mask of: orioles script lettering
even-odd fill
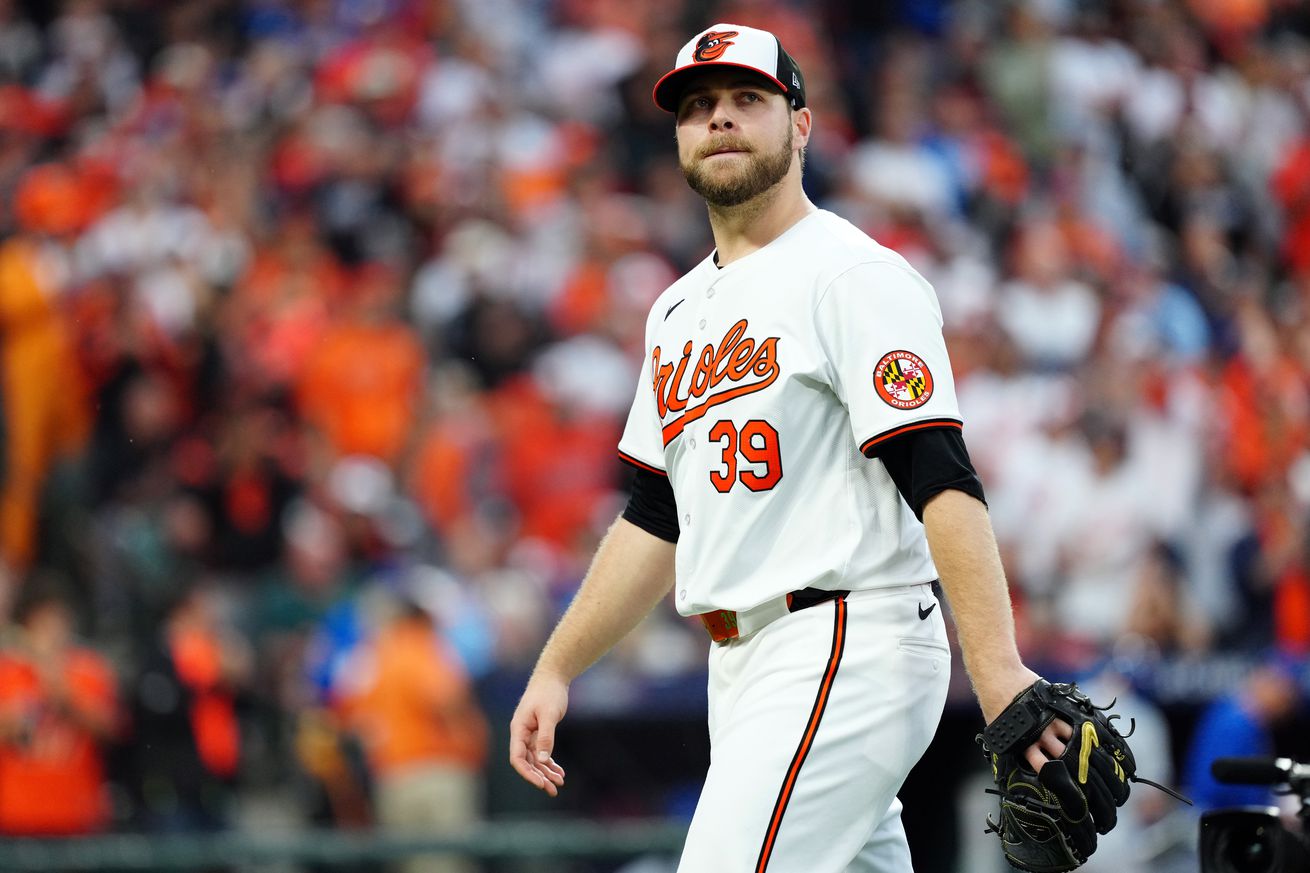
[[[779,372],[777,357],[778,337],[769,337],[759,341],[747,336],[748,322],[742,319],[732,325],[718,344],[708,343],[695,355],[693,341],[686,342],[676,363],[662,361],[662,349],[659,345],[652,350],[651,369],[658,412],[662,421],[671,413],[679,415],[663,427],[663,439],[665,446],[679,435],[688,424],[703,416],[709,409],[726,402],[766,388],[776,380]]]

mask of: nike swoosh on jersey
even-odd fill
[[[934,602],[925,609],[922,605],[918,605],[918,613],[920,620],[926,620],[936,607],[936,603]]]
[[[665,318],[666,321],[673,311],[684,302],[686,298],[683,298],[668,308]]]

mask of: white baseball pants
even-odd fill
[[[712,645],[709,662],[709,722],[711,763],[679,864],[678,873],[911,873],[911,863],[896,792],[933,737],[943,710],[951,664],[945,626],[930,585],[924,584],[860,591],[783,616],[747,638]]]

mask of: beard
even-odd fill
[[[792,132],[789,124],[785,140],[776,150],[763,152],[750,151],[745,153],[744,165],[729,174],[710,167],[706,162],[710,153],[727,145],[738,146],[738,142],[721,140],[709,143],[693,161],[681,163],[681,168],[689,186],[712,207],[734,207],[747,202],[778,184],[786,175],[792,163]]]

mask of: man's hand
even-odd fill
[[[568,703],[568,682],[546,674],[534,673],[528,684],[512,718],[510,728],[509,760],[514,769],[528,782],[554,797],[564,782],[565,772],[552,758],[556,727],[565,715]]]
[[[1019,694],[1040,678],[1036,673],[1025,667],[1020,666],[1003,677],[991,675],[978,677],[977,693],[986,724],[992,723]],[[1035,772],[1039,772],[1047,761],[1059,759],[1073,735],[1073,727],[1061,719],[1057,718],[1044,728],[1039,738],[1024,750],[1024,757]]]
[[[606,534],[576,596],[547,641],[510,724],[510,763],[526,781],[555,797],[566,774],[552,758],[556,728],[567,710],[569,683],[620,642],[673,588],[675,545],[650,533],[619,516]]]
[[[990,763],[1000,799],[1000,819],[988,818],[988,830],[999,835],[1005,856],[1013,867],[1034,873],[1063,873],[1081,866],[1097,848],[1097,835],[1109,833],[1117,823],[1118,809],[1128,800],[1131,782],[1140,781],[1131,749],[1113,722],[1120,717],[1095,704],[1073,684],[1053,684],[1039,678],[988,724],[979,738]],[[1032,746],[1042,747],[1048,731],[1061,722],[1072,728],[1058,760],[1033,759]]]

